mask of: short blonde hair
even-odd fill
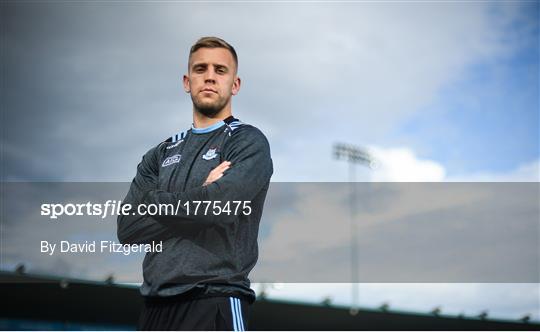
[[[191,58],[193,53],[202,48],[224,48],[228,50],[232,55],[237,69],[238,69],[238,57],[234,47],[222,39],[217,37],[210,36],[206,37],[202,37],[191,47],[188,60],[188,66],[191,62]]]

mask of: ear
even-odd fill
[[[184,75],[183,78],[183,84],[184,90],[186,93],[190,93],[191,87],[190,89],[190,84],[189,77],[186,75]]]
[[[232,95],[237,95],[240,89],[241,83],[241,79],[239,77],[235,77],[234,81],[233,82],[232,91]]]

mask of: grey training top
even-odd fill
[[[159,253],[147,252],[143,264],[143,283],[141,287],[141,295],[164,297],[187,294],[191,297],[220,296],[241,296],[253,303],[256,294],[251,290],[248,275],[256,263],[258,256],[257,235],[264,202],[273,170],[268,141],[261,131],[230,116],[223,121],[204,129],[193,128],[173,136],[150,150],[144,155],[124,202],[133,205],[129,215],[118,216],[118,238],[122,244],[142,244],[163,241],[163,251]],[[163,204],[171,203],[179,210],[156,216],[138,215],[135,208],[139,204]],[[206,186],[202,186],[210,171],[225,160],[233,163],[221,178]],[[222,208],[229,202],[230,212],[223,212],[216,216],[212,205],[205,214],[202,204],[195,216],[194,209],[196,205],[193,201],[210,201]],[[242,206],[234,213],[238,204],[233,201],[248,202],[249,209]]]

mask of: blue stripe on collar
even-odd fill
[[[198,134],[202,134],[207,133],[219,128],[225,124],[226,123],[222,120],[210,126],[203,128],[195,128],[192,123],[191,129],[193,133]]]

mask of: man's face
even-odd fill
[[[201,48],[192,54],[189,64],[188,75],[184,75],[183,82],[184,90],[190,93],[195,109],[206,116],[211,117],[217,114],[227,106],[230,102],[231,96],[238,93],[240,86],[240,80],[236,75],[236,66],[232,55],[226,48]]]

